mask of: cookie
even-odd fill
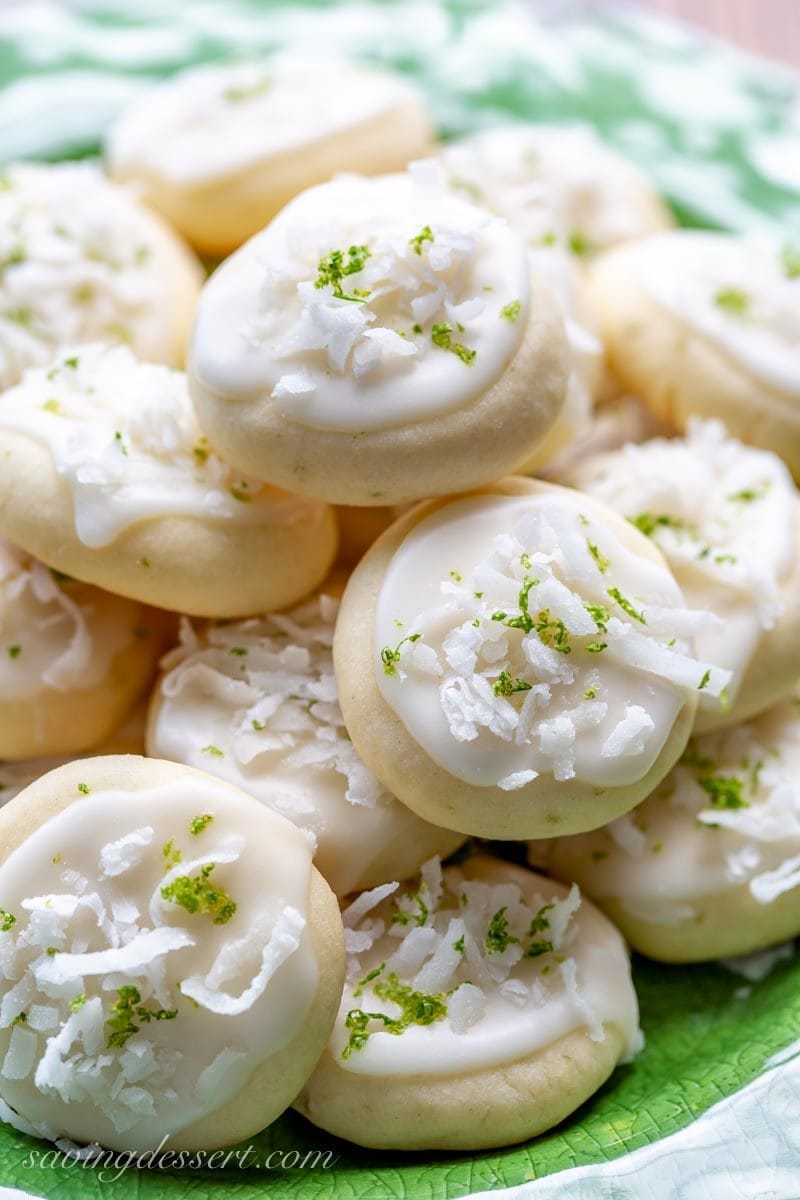
[[[293,496],[242,476],[220,460],[199,432],[182,372],[136,360],[128,349],[93,345],[66,351],[50,369],[31,370],[17,387],[0,396],[0,531],[51,567],[124,596],[167,609],[201,616],[236,617],[264,611],[297,601],[323,579],[337,551],[334,513],[324,504]]]
[[[5,1118],[51,1140],[62,1137],[119,1150],[211,1149],[251,1137],[287,1107],[311,1071],[330,1034],[341,994],[344,961],[341,920],[333,894],[312,866],[309,843],[293,826],[227,783],[173,764],[129,756],[81,760],[49,773],[0,810],[0,889],[5,983],[0,1015],[0,1086]]]
[[[610,365],[621,384],[648,405],[656,415],[683,430],[691,415],[721,419],[734,437],[781,455],[797,479],[800,470],[800,262],[790,248],[766,235],[743,236],[681,229],[613,250],[596,263],[593,274],[593,294]]]
[[[699,690],[719,697],[731,674],[694,657],[691,639],[706,617],[688,610],[662,556],[650,540],[593,497],[542,482],[509,478],[482,492],[416,507],[382,535],[355,569],[343,597],[334,642],[334,661],[344,719],[357,752],[384,785],[427,821],[477,836],[512,839],[589,829],[628,810],[644,799],[682,754],[694,720]]]
[[[413,875],[431,854],[448,855],[462,844],[464,837],[426,823],[386,792],[360,760],[348,736],[339,706],[331,653],[337,600],[324,594],[295,609],[254,620],[199,629],[184,621],[179,646],[164,659],[165,671],[152,697],[146,748],[151,756],[187,763],[230,781],[283,815],[307,833],[315,848],[314,863],[338,895]]]
[[[76,754],[94,748],[115,731],[153,679],[160,656],[173,634],[172,621],[161,612],[60,575],[0,538],[0,760],[25,760],[46,755]]]
[[[604,909],[636,950],[665,962],[693,962],[752,953],[800,934],[800,710],[794,698],[747,723],[692,739],[680,763],[646,801],[633,812],[592,833],[530,845],[530,860],[567,879],[574,880]]]
[[[749,447],[727,436],[720,422],[691,419],[686,438],[657,439],[585,460],[571,474],[571,482],[621,513],[659,546],[677,579],[689,608],[708,611],[714,620],[696,638],[698,655],[730,670],[732,678],[721,701],[701,693],[695,729],[700,732],[748,719],[789,695],[800,677],[800,499],[788,470],[775,454]]]
[[[162,213],[202,252],[223,256],[235,249],[260,229],[300,191],[347,170],[372,175],[402,169],[412,160],[429,153],[433,135],[419,95],[413,85],[390,72],[358,65],[327,53],[323,56],[285,52],[260,61],[204,65],[185,70],[139,97],[111,128],[106,147],[109,169],[116,178],[135,181],[151,205]]]
[[[511,1144],[537,1135],[564,1119],[600,1087],[619,1061],[628,1061],[642,1044],[627,952],[619,933],[578,891],[486,855],[442,871],[436,859],[424,866],[421,882],[413,892],[393,884],[360,895],[344,913],[346,943],[350,946],[348,978],[331,1042],[294,1106],[323,1130],[367,1147],[407,1150],[477,1150]]]
[[[522,464],[554,425],[565,396],[567,361],[562,319],[550,290],[531,276],[523,245],[504,222],[454,197],[443,187],[439,165],[425,162],[405,174],[374,179],[342,178],[300,194],[267,228],[221,266],[204,288],[192,337],[190,387],[200,423],[212,446],[236,468],[290,490],[339,504],[385,507],[487,483]]]
[[[441,153],[449,185],[476,203],[489,208],[506,219],[532,247],[563,247],[580,265],[605,248],[643,237],[673,225],[673,218],[648,179],[635,165],[603,142],[591,127],[520,123],[489,129],[447,145]]]
[[[19,164],[4,168],[0,193],[0,256],[3,266],[0,282],[0,390],[14,385],[28,367],[47,365],[61,346],[96,340],[127,344],[144,359],[183,366],[187,340],[203,275],[199,262],[160,218],[138,203],[133,193],[105,179],[96,167],[86,164]]]

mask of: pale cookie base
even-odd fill
[[[164,1150],[216,1149],[251,1137],[283,1113],[312,1071],[330,1035],[341,998],[344,974],[344,952],[341,920],[336,899],[318,872],[312,868],[309,898],[308,924],[319,969],[319,985],[299,1033],[281,1050],[258,1064],[240,1092],[216,1111],[172,1135]],[[206,778],[200,771],[159,760],[146,759],[131,755],[86,759],[60,767],[41,778],[0,809],[0,863],[39,827],[83,797],[77,785],[84,782],[93,792],[114,789],[129,791],[145,790],[188,775]],[[220,780],[214,780],[219,789],[241,798],[242,792]]]
[[[595,901],[615,923],[635,950],[655,960],[671,963],[692,963],[737,956],[765,949],[800,934],[800,889],[790,890],[766,905],[755,900],[744,884],[716,895],[687,901],[695,910],[695,918],[672,925],[656,925],[633,916],[624,910],[618,900],[611,898]]]
[[[478,1150],[508,1145],[536,1136],[560,1122],[591,1096],[607,1079],[626,1050],[626,1036],[620,1025],[610,1021],[603,1025],[606,1040],[593,1042],[584,1028],[577,1028],[523,1058],[480,1068],[435,1075],[373,1075],[349,1070],[327,1050],[293,1107],[326,1131],[367,1147],[406,1150]],[[545,884],[544,895],[564,899],[567,889],[516,866],[485,856],[470,860],[467,877],[517,884],[525,896]],[[586,921],[578,936],[622,944],[618,934],[591,905],[582,905],[576,919]]]
[[[606,1024],[604,1042],[593,1042],[585,1030],[576,1030],[527,1058],[501,1066],[435,1079],[425,1076],[369,1076],[344,1070],[327,1050],[293,1107],[318,1127],[362,1146],[380,1149],[477,1151],[527,1140],[555,1126],[588,1099],[609,1078],[624,1049],[624,1037],[618,1026]]]
[[[142,187],[146,201],[165,216],[196,249],[204,254],[222,257],[232,252],[265,226],[273,216],[301,191],[330,179],[335,174],[349,172],[373,176],[405,169],[410,161],[427,157],[433,151],[433,136],[427,116],[420,105],[410,102],[394,107],[345,130],[270,155],[232,175],[211,179],[206,183],[182,185],[143,170],[140,174],[110,167],[112,175],[120,179],[131,179]]]
[[[313,428],[283,417],[267,394],[247,399],[226,397],[206,390],[189,368],[189,384],[199,423],[219,455],[244,472],[291,491],[340,505],[385,506],[405,503],[485,485],[520,466],[555,423],[563,403],[566,384],[567,354],[562,319],[552,296],[544,284],[534,281],[529,320],[522,342],[495,384],[478,398],[448,413],[377,432],[344,432]],[[414,387],[412,371],[405,387]]]
[[[114,597],[115,604],[120,608],[119,620],[126,623],[131,632],[128,644],[112,659],[105,679],[91,687],[61,691],[43,686],[37,693],[0,699],[0,760],[17,761],[44,756],[65,756],[89,751],[112,736],[156,676],[160,656],[173,640],[175,623],[166,614],[133,603],[127,604]],[[69,595],[79,604],[90,604],[94,589],[82,584],[69,585]],[[148,636],[134,635],[133,629],[149,630]]]
[[[689,696],[652,768],[638,783],[625,787],[596,787],[575,779],[562,783],[543,775],[517,790],[505,791],[496,786],[478,787],[459,780],[433,760],[415,740],[379,690],[375,675],[373,634],[378,597],[392,556],[411,529],[447,501],[432,501],[415,507],[381,536],[354,571],[342,600],[334,641],[334,662],[345,723],[358,753],[382,784],[417,814],[433,824],[467,834],[495,839],[543,838],[592,830],[632,809],[653,790],[682,754],[691,732],[697,701]],[[658,564],[665,562],[656,547],[625,520],[588,496],[584,498],[585,511],[595,513],[630,549]],[[491,494],[516,496],[558,493],[557,485],[511,477],[484,489]]]
[[[75,531],[73,495],[67,483],[57,475],[49,449],[26,435],[2,430],[0,434],[0,532],[47,565],[112,592],[158,607],[191,615],[224,618],[245,617],[280,608],[300,600],[324,578],[335,558],[337,539],[336,519],[330,507],[303,504],[298,520],[272,520],[260,526],[252,522],[187,516],[168,516],[146,519],[126,528],[110,545],[92,549],[79,540]],[[256,499],[247,506],[249,519],[260,504]]]
[[[639,280],[641,254],[635,243],[609,252],[595,263],[592,282],[595,305],[611,369],[623,387],[639,397],[659,417],[683,431],[691,414],[722,420],[731,434],[747,443],[773,451],[785,461],[796,478],[800,478],[800,403],[748,373],[746,368],[656,303]]]
[[[728,712],[698,710],[693,733],[704,733],[746,721],[792,695],[800,676],[800,499],[796,504],[796,548],[791,573],[779,589],[784,608],[771,629],[762,631],[762,635],[735,699]]]

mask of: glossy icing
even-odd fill
[[[142,1150],[220,1107],[242,1087],[257,1064],[285,1045],[300,1029],[317,986],[317,969],[307,925],[311,857],[307,841],[286,822],[201,776],[188,775],[144,790],[89,793],[40,826],[0,867],[0,894],[5,912],[0,947],[5,983],[0,1012],[0,1089],[4,1100],[25,1118],[73,1139]],[[161,893],[183,875],[198,880],[212,862],[214,888],[221,889],[225,903],[192,912]],[[120,989],[134,987],[133,1012]]]
[[[443,186],[437,164],[424,162],[406,174],[374,178],[344,177],[305,191],[215,273],[202,293],[192,344],[191,371],[199,386],[230,401],[270,397],[277,411],[287,419],[313,428],[361,433],[395,428],[455,411],[484,394],[505,371],[521,343],[529,319],[530,289],[527,261],[516,235],[501,221],[454,197]]]
[[[453,776],[475,785],[515,789],[545,774],[561,782],[574,778],[599,786],[625,786],[642,778],[653,765],[690,693],[703,689],[718,697],[730,674],[694,657],[689,638],[715,623],[714,617],[685,609],[678,587],[666,568],[625,545],[586,498],[564,489],[547,493],[517,497],[483,494],[445,504],[416,524],[395,552],[384,577],[377,604],[374,632],[375,673],[380,693],[424,750]]]

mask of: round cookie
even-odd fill
[[[294,1106],[325,1131],[369,1147],[408,1150],[479,1150],[526,1140],[557,1124],[595,1092],[620,1061],[628,1061],[642,1044],[626,946],[613,926],[573,889],[485,855],[442,871],[436,859],[425,865],[417,891],[397,890],[395,883],[361,895],[344,913],[346,943],[350,946],[347,983],[330,1044]]]
[[[611,368],[623,387],[633,392],[661,418],[684,430],[691,414],[721,419],[733,435],[782,456],[796,478],[800,475],[800,272],[790,250],[766,235],[743,236],[681,229],[613,250],[596,263],[593,274],[593,294]]]
[[[14,385],[28,367],[46,365],[62,346],[97,340],[129,344],[138,355],[151,360],[181,366],[203,274],[199,263],[162,220],[139,204],[131,192],[105,179],[96,167],[86,164],[18,164],[4,169],[0,191],[0,258],[4,267],[0,279],[0,390]]]
[[[0,760],[24,760],[49,755],[77,754],[97,746],[116,730],[152,679],[160,656],[172,634],[172,623],[163,613],[80,582],[60,576],[0,538]]]
[[[259,61],[204,65],[181,72],[138,98],[111,129],[106,146],[109,169],[114,177],[136,181],[150,204],[164,214],[198,249],[210,254],[225,256],[257,232],[299,192],[340,172],[353,171],[373,175],[404,168],[408,162],[429,153],[434,138],[417,89],[398,75],[331,56],[284,53]]]
[[[238,617],[295,602],[323,579],[337,551],[335,516],[326,505],[289,494],[241,476],[219,459],[199,432],[182,372],[136,360],[128,349],[93,345],[66,352],[49,370],[31,370],[17,387],[0,396],[0,531],[53,568],[133,599],[198,616]]]
[[[717,621],[695,639],[699,656],[732,671],[723,704],[701,692],[695,730],[701,732],[750,718],[790,694],[800,676],[800,500],[788,470],[777,456],[728,438],[720,422],[691,419],[686,438],[657,439],[585,460],[573,470],[569,482],[612,507],[650,537],[664,554],[680,586],[688,607],[712,613]]]
[[[477,836],[514,839],[591,829],[634,807],[651,792],[684,750],[695,716],[699,689],[718,697],[730,674],[694,657],[691,639],[706,615],[688,611],[660,552],[640,532],[592,497],[535,480],[507,479],[482,492],[416,507],[380,537],[354,571],[343,597],[334,642],[334,661],[344,719],[357,752],[384,785],[427,821]]]
[[[692,739],[680,763],[645,802],[632,813],[593,833],[529,844],[530,861],[578,884],[604,909],[637,951],[666,962],[693,962],[751,953],[798,935],[800,926],[800,710],[795,699],[786,701],[748,723]]]
[[[239,469],[291,490],[343,505],[388,506],[487,483],[524,462],[554,424],[564,400],[567,368],[563,322],[550,290],[531,276],[523,245],[506,223],[454,197],[442,185],[439,165],[417,163],[408,174],[371,179],[346,177],[304,192],[211,277],[201,296],[191,348],[190,386],[200,424],[214,448]]]
[[[0,1095],[12,1113],[40,1136],[97,1144],[117,1150],[211,1149],[251,1137],[284,1110],[310,1073],[330,1034],[341,993],[343,972],[342,927],[334,896],[312,866],[309,843],[293,826],[231,785],[182,766],[132,756],[99,758],[68,764],[39,780],[0,811],[0,889],[5,983],[0,1013]]]
[[[386,792],[360,760],[344,728],[330,653],[338,601],[324,594],[295,609],[254,620],[197,630],[184,621],[179,646],[164,658],[165,672],[152,696],[146,750],[152,756],[186,763],[222,777],[282,814],[307,833],[314,848],[314,863],[338,895],[413,875],[431,854],[450,855],[465,841],[461,835],[428,825]]]
[[[489,129],[449,144],[440,152],[450,186],[477,203],[503,216],[531,247],[560,246],[580,263],[603,249],[662,230],[674,224],[671,215],[644,174],[636,166],[603,142],[590,127],[520,123]]]

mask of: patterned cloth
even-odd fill
[[[424,89],[442,134],[450,136],[513,117],[588,122],[648,171],[686,223],[750,229],[767,226],[800,229],[800,77],[790,69],[749,56],[677,24],[630,11],[600,13],[562,0],[343,0],[134,0],[80,0],[68,5],[46,0],[19,0],[0,11],[0,158],[69,156],[95,152],[110,120],[132,95],[151,80],[191,63],[270,50],[290,43],[346,53],[395,67],[415,77]]]

